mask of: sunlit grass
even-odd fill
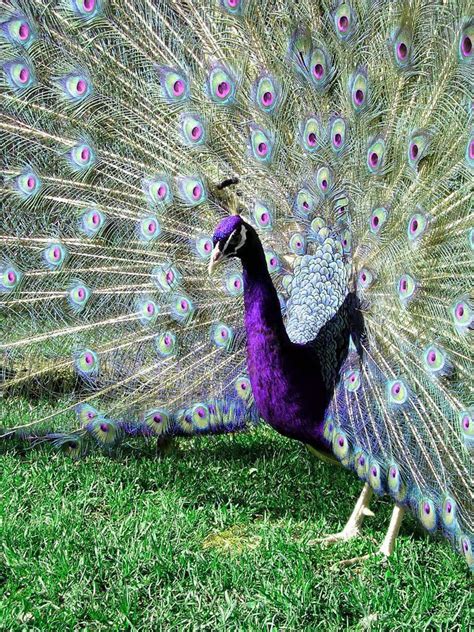
[[[316,461],[300,444],[283,439],[265,426],[251,434],[180,441],[166,457],[159,459],[153,446],[131,451],[115,460],[97,453],[77,462],[47,449],[8,452],[0,457],[1,531],[0,568],[0,629],[7,630],[296,630],[468,630],[473,614],[470,574],[464,562],[446,542],[425,536],[411,517],[405,519],[393,559],[385,566],[376,557],[353,568],[333,569],[336,561],[375,551],[387,527],[391,509],[388,500],[374,501],[375,517],[366,520],[363,538],[327,549],[308,543],[322,534],[341,528],[360,490],[360,483],[348,471]]]

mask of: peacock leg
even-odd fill
[[[395,504],[392,514],[387,532],[381,545],[376,554],[383,555],[385,560],[392,554],[395,546],[395,542],[406,510]],[[356,557],[338,562],[334,567],[345,567],[354,565],[370,558],[373,554],[368,554]]]
[[[342,531],[338,533],[328,535],[315,541],[322,543],[329,544],[340,541],[346,541],[358,536],[360,533],[360,527],[365,516],[374,514],[368,509],[373,493],[372,488],[366,482],[350,517]]]
[[[379,553],[383,554],[385,557],[389,557],[393,552],[395,546],[395,542],[406,510],[395,504],[388,529],[382,544],[379,549]]]

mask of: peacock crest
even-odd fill
[[[276,1],[238,0],[58,0],[47,4],[10,0],[2,3],[0,22],[2,193],[0,243],[1,388],[4,395],[33,394],[61,402],[51,414],[34,405],[15,428],[2,420],[1,437],[32,441],[46,439],[77,454],[95,445],[109,451],[133,437],[229,432],[249,427],[260,420],[247,365],[243,270],[235,257],[208,277],[215,228],[223,218],[240,213],[257,236],[291,343],[318,340],[324,382],[331,393],[320,428],[327,449],[378,493],[390,494],[395,502],[413,511],[428,530],[442,530],[473,566],[474,499],[473,492],[473,229],[472,196],[474,165],[472,7],[466,0],[372,2],[368,0]],[[336,317],[349,328],[343,305],[352,293],[363,317],[363,335],[352,334],[343,344],[329,324]]]

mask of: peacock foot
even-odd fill
[[[374,558],[379,558],[380,564],[383,566],[387,564],[389,557],[392,553],[387,553],[383,551],[381,546],[377,552],[371,553],[347,559],[341,560],[333,564],[330,568],[334,570],[347,567],[356,566],[361,563]]]
[[[360,527],[363,521],[366,516],[374,516],[373,512],[369,509],[369,505],[372,494],[372,488],[366,483],[359,497],[352,513],[344,528],[338,533],[328,535],[310,542],[311,545],[316,543],[328,545],[339,542],[344,542],[360,536]]]
[[[347,526],[341,531],[337,533],[327,535],[316,539],[309,542],[310,545],[318,544],[329,545],[339,542],[343,542],[359,537],[361,534],[360,529],[356,526]]]
[[[381,564],[386,564],[389,558],[394,551],[396,538],[398,534],[405,511],[402,507],[395,505],[392,514],[388,530],[384,539],[377,552],[340,561],[334,564],[331,568],[334,569],[352,566],[356,565],[373,557],[380,557]]]

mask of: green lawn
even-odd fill
[[[347,471],[316,461],[302,445],[282,438],[265,426],[251,434],[179,441],[168,455],[160,459],[152,446],[130,451],[116,460],[97,453],[77,462],[46,449],[0,455],[1,544],[0,553],[0,629],[5,630],[258,630],[467,630],[474,613],[471,578],[465,563],[444,541],[426,537],[411,517],[405,519],[393,559],[385,566],[376,557],[353,568],[332,569],[336,561],[375,550],[388,524],[391,508],[388,501],[375,500],[376,517],[366,520],[363,539],[325,549],[310,540],[342,527],[360,490],[360,483]]]

